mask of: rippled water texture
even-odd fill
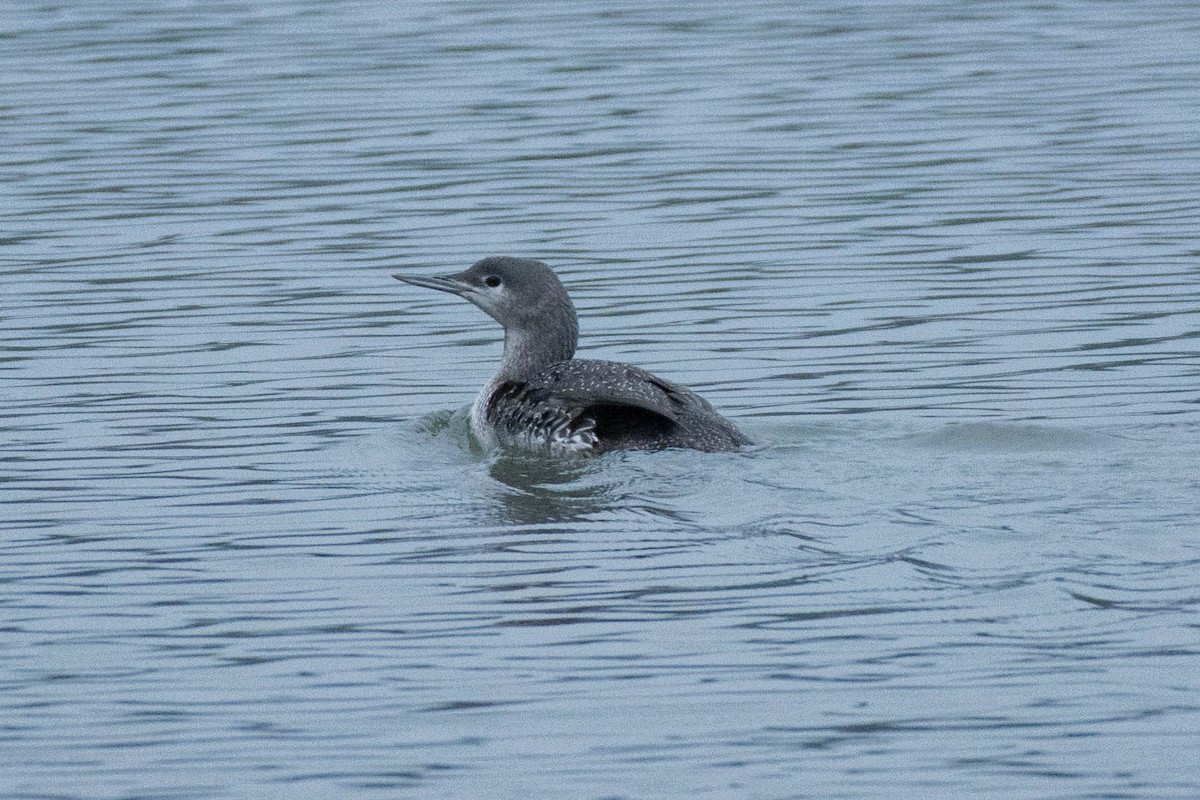
[[[7,798],[968,798],[1176,798],[1200,796],[1200,435],[1200,8],[1183,2],[772,3],[116,2],[8,4],[0,24],[0,268],[0,532],[0,796]],[[498,358],[499,329],[465,302],[391,281],[391,272],[444,273],[494,252],[541,257],[557,268],[581,308],[583,355],[630,361],[697,388],[761,444],[748,454],[632,453],[573,463],[483,454],[471,445],[462,413]]]

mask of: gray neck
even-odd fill
[[[570,316],[547,322],[555,323],[541,326],[537,329],[512,327],[505,330],[503,358],[496,376],[497,381],[525,381],[551,365],[571,359],[575,352],[577,340],[577,323],[573,311],[568,309]]]

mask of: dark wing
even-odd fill
[[[714,411],[711,405],[688,389],[638,368],[615,362],[588,360],[571,360],[550,366],[527,381],[502,383],[494,391],[487,414],[495,427],[516,442],[596,452],[625,449],[657,449],[667,447],[684,447],[707,451],[731,451],[751,442],[738,429]]]
[[[678,422],[682,410],[699,404],[707,408],[707,403],[686,388],[665,380],[639,368],[620,363],[595,360],[571,360],[551,366],[528,382],[528,390],[561,400],[569,405],[581,408],[601,406],[623,406],[637,408],[660,415],[673,422]]]

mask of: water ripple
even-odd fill
[[[831,796],[1179,797],[1196,795],[1194,633],[1198,501],[1197,112],[1200,17],[1188,3],[880,6],[680,3],[662,6],[279,1],[266,5],[116,3],[14,7],[3,40],[6,194],[0,213],[0,379],[0,511],[5,658],[0,793],[7,797],[466,796],[760,797]],[[620,454],[573,465],[482,453],[470,439],[463,409],[496,363],[500,331],[456,298],[406,291],[392,271],[451,272],[491,252],[541,256],[559,270],[581,309],[583,355],[630,361],[695,386],[761,443],[744,455]]]

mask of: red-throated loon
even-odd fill
[[[482,442],[496,442],[550,452],[599,452],[627,449],[689,448],[709,452],[735,450],[752,442],[693,391],[636,367],[616,362],[574,359],[578,332],[576,312],[565,288],[549,266],[537,260],[497,256],[482,259],[464,272],[443,277],[393,276],[406,283],[459,295],[479,307],[503,326],[505,332],[503,356],[497,373],[479,394],[471,409],[472,430]]]

